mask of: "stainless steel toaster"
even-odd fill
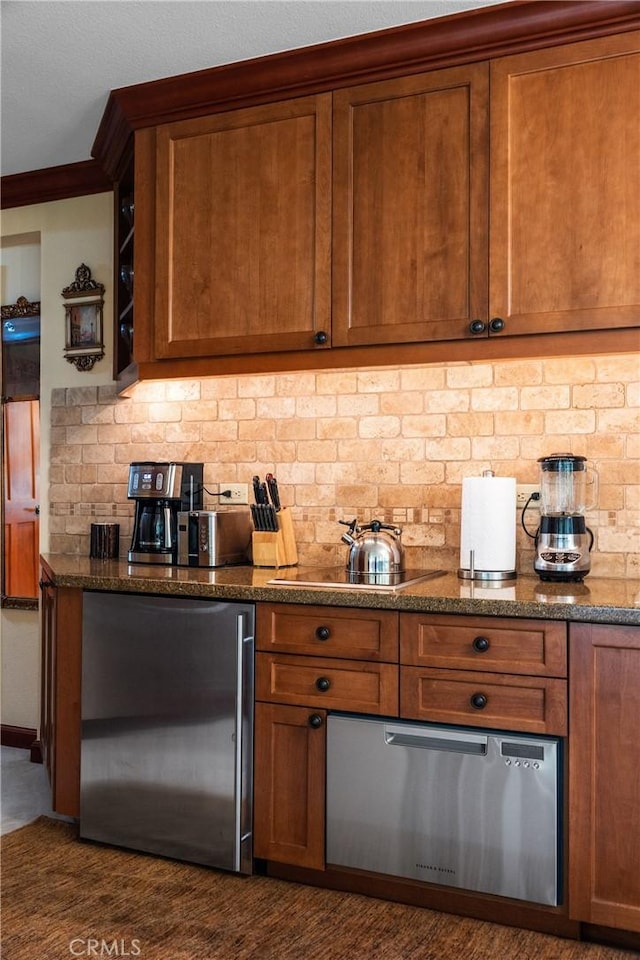
[[[178,565],[197,567],[217,567],[227,565],[247,563],[250,559],[252,526],[248,509],[233,509],[208,511],[203,510],[178,512]]]

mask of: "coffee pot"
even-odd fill
[[[127,556],[129,563],[162,564],[172,565],[177,562],[178,538],[178,514],[180,510],[198,509],[202,508],[203,472],[203,463],[154,462],[144,461],[130,464],[127,497],[135,502],[132,541]]]
[[[350,577],[354,582],[361,581],[368,582],[372,577],[380,575],[395,575],[403,573],[405,569],[404,550],[400,540],[402,532],[400,528],[377,520],[361,525],[355,519],[351,521],[338,521],[349,528],[340,539],[349,546],[346,567]]]

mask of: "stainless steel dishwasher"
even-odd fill
[[[83,603],[81,780],[80,837],[246,874],[252,870],[253,655],[254,611],[253,604],[86,591]]]
[[[442,884],[555,906],[561,901],[560,852],[560,778],[561,739],[552,737],[537,737],[475,728],[453,727],[331,713],[327,722],[327,863]]]

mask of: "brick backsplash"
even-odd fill
[[[521,484],[538,481],[537,458],[558,451],[588,456],[598,471],[600,486],[597,506],[586,518],[595,535],[592,574],[615,577],[637,577],[640,564],[640,370],[637,356],[623,355],[569,359],[505,361],[216,378],[140,383],[131,398],[118,398],[114,387],[61,388],[53,391],[50,480],[50,551],[88,555],[90,520],[112,518],[121,523],[121,552],[126,554],[132,526],[133,504],[125,498],[129,463],[138,459],[204,462],[206,486],[215,491],[218,482],[249,482],[254,474],[276,473],[284,504],[291,507],[301,564],[337,564],[347,558],[338,519],[381,519],[401,525],[409,566],[458,568],[461,480],[490,468],[499,476],[514,476]],[[517,565],[519,573],[532,573],[533,544],[518,524]],[[527,512],[528,528],[535,531],[537,512]],[[215,499],[205,498],[205,507],[214,506]]]

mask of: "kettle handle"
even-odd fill
[[[354,535],[368,530],[376,533],[383,529],[391,531],[400,538],[402,532],[401,528],[391,524],[384,523],[378,520],[374,520],[361,526],[358,525],[357,517],[351,521],[339,520],[339,523],[348,527],[348,531],[340,538],[345,542],[349,544],[354,543]]]
[[[349,529],[342,535],[341,540],[345,543],[350,546],[355,543],[355,539],[354,534],[358,532],[359,529],[356,517],[352,521],[340,520],[338,522],[343,525],[347,526]]]
[[[399,528],[391,524],[387,524],[377,520],[373,520],[370,524],[365,524],[361,529],[371,529],[375,533],[382,529],[390,530],[397,536],[401,536],[402,530]]]

